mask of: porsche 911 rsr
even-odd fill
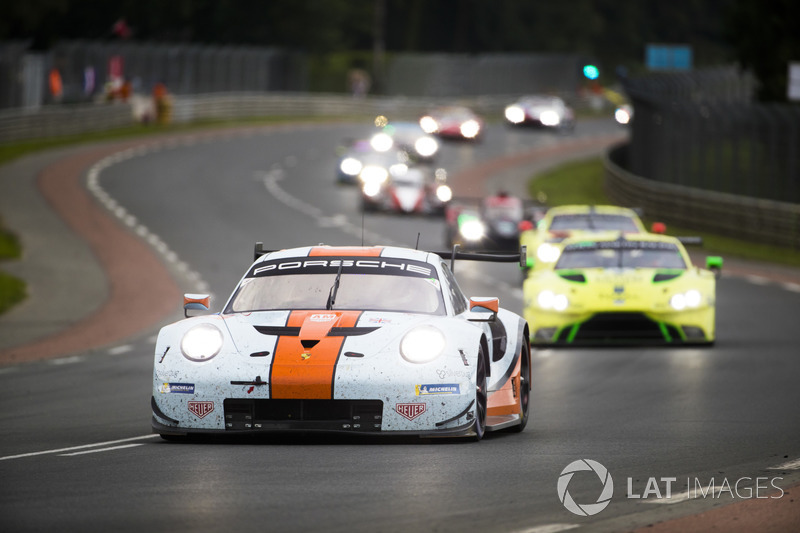
[[[534,95],[524,97],[507,106],[504,113],[507,123],[513,126],[532,126],[566,132],[574,130],[576,122],[576,118],[573,109],[567,105],[563,99],[557,96]]]
[[[190,434],[225,434],[284,431],[329,431],[375,435],[470,436],[479,440],[486,431],[508,429],[520,432],[527,424],[530,387],[530,358],[527,326],[520,316],[499,307],[497,298],[465,298],[448,263],[463,259],[519,261],[523,254],[493,255],[456,254],[448,255],[395,247],[339,247],[319,246],[264,252],[257,242],[255,259],[219,313],[188,318],[162,328],[155,349],[152,395],[153,430],[168,439]],[[208,309],[207,295],[185,295],[186,310]]]
[[[554,268],[532,272],[524,282],[524,315],[530,326],[533,343],[563,345],[584,343],[595,344],[627,342],[643,343],[712,344],[715,340],[716,276],[723,265],[720,257],[707,257],[707,270],[694,266],[681,241],[674,237],[652,234],[626,235],[610,231],[606,236],[587,239],[577,237],[564,241],[562,251]]]
[[[472,141],[481,139],[484,128],[484,121],[474,112],[465,106],[444,106],[433,109],[428,113],[420,118],[419,124],[425,132],[445,139],[464,140]]]
[[[642,233],[647,231],[637,212],[633,209],[609,205],[565,205],[550,208],[535,226],[529,223],[523,225],[520,235],[520,244],[526,246],[530,254],[528,267],[534,269],[551,268],[560,255],[560,243],[568,237],[579,236],[587,238],[610,231],[618,231],[626,233]],[[666,226],[656,223],[653,228],[655,233],[663,233]]]

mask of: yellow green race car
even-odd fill
[[[553,345],[626,343],[711,344],[715,341],[715,293],[716,279],[722,267],[722,258],[708,256],[705,269],[694,266],[679,238],[649,233],[629,234],[609,232],[594,238],[575,237],[561,242],[561,252],[553,268],[532,271],[524,283],[524,316],[530,327],[532,343]]]
[[[590,238],[594,235],[608,231],[617,231],[627,233],[643,233],[647,231],[635,209],[608,205],[565,205],[550,208],[534,226],[530,224],[520,232],[520,245],[526,246],[529,254],[528,267],[534,270],[550,268],[558,258],[561,248],[560,244],[564,239],[575,236],[582,236]],[[656,223],[652,231],[664,232],[664,225]]]

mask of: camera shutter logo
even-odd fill
[[[558,495],[560,500],[567,510],[577,515],[584,516],[592,516],[600,512],[607,507],[611,500],[613,493],[613,481],[611,476],[607,469],[601,464],[596,461],[589,459],[583,459],[572,462],[563,469],[559,477],[557,485]],[[579,504],[574,501],[567,489],[570,482],[574,474],[580,471],[592,471],[596,474],[603,485],[602,492],[595,503],[585,504]]]

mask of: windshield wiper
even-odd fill
[[[338,291],[342,272],[343,261],[339,266],[335,281],[329,292],[328,299],[326,305],[326,309],[329,310],[333,309]]]

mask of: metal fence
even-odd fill
[[[63,81],[63,95],[57,100],[61,103],[78,103],[102,99],[108,82],[113,78],[121,76],[130,81],[134,92],[149,93],[158,82],[164,83],[173,94],[183,95],[252,92],[313,92],[319,87],[340,87],[343,94],[347,89],[346,78],[349,71],[345,61],[328,71],[312,73],[313,61],[306,55],[281,49],[231,46],[198,46],[118,41],[76,41],[62,41],[46,53],[36,54],[28,52],[26,43],[0,43],[0,108],[36,107],[55,101],[48,92],[47,77],[51,69],[57,69]],[[482,95],[520,95],[528,93],[551,92],[567,96],[575,95],[581,82],[580,57],[574,54],[388,54],[379,93],[384,96],[461,98]]]
[[[659,182],[749,197],[796,203],[800,203],[800,107],[791,105],[761,104],[752,101],[755,83],[751,77],[731,67],[683,74],[659,74],[626,81],[625,88],[634,106],[634,118],[627,160],[617,162],[633,174]]]

